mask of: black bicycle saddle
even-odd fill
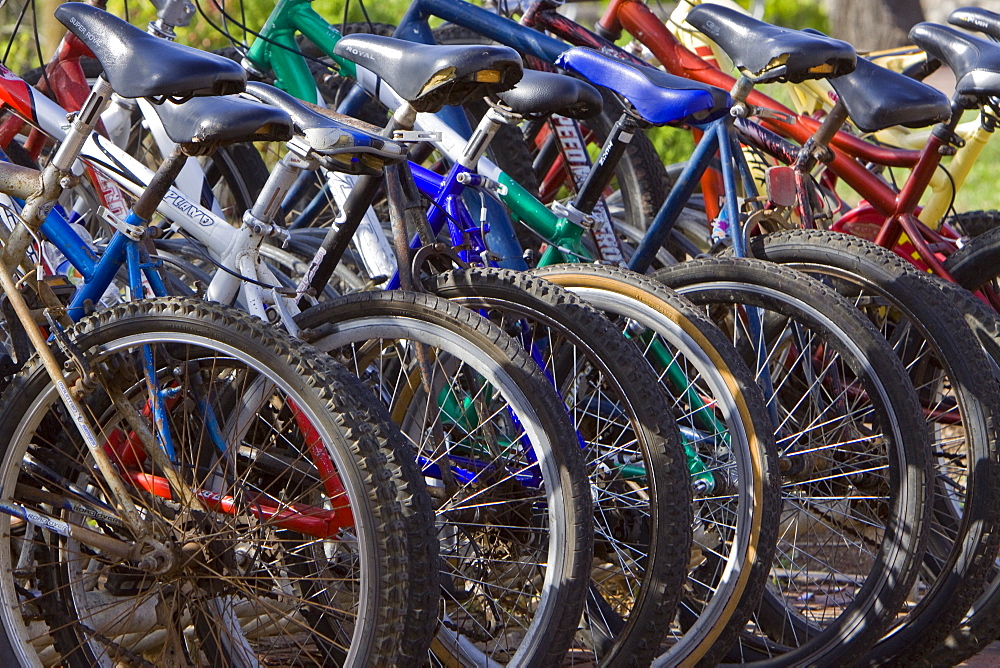
[[[959,31],[948,26],[924,22],[916,25],[910,30],[909,37],[915,44],[946,64],[953,72],[956,78],[955,93],[961,95],[966,95],[978,98],[1000,95],[1000,45]]]
[[[509,89],[520,80],[522,73],[521,57],[511,48],[499,46],[462,45],[458,46],[425,45],[383,36],[354,34],[342,38],[334,48],[335,54],[359,65],[379,76],[389,87],[418,111],[437,111],[441,106],[462,104],[466,100]]]
[[[964,7],[953,11],[948,18],[949,23],[968,30],[981,32],[996,40],[1000,40],[1000,14],[978,7]]]
[[[155,97],[185,98],[195,96],[235,94],[244,91],[247,75],[239,64],[226,58],[157,38],[104,11],[80,2],[71,2],[60,5],[53,14],[89,48],[103,67],[105,77],[115,92],[124,98]]]
[[[203,97],[193,98],[178,105],[168,100],[154,107],[170,139],[176,143],[188,145],[203,145],[208,149],[227,144],[258,141],[285,141],[292,137],[292,120],[282,109],[233,96],[207,98]]]
[[[513,89],[498,93],[497,97],[514,112],[526,116],[536,115],[545,116],[554,113],[565,117],[581,119],[591,117],[601,112],[603,105],[603,98],[598,90],[586,82],[561,74],[529,70],[524,70],[522,78]]]
[[[863,58],[858,58],[856,68],[853,72],[831,80],[830,83],[847,109],[854,124],[864,132],[874,132],[892,126],[921,127],[948,120],[951,116],[951,104],[947,95],[921,82],[879,66]]]
[[[824,36],[806,33],[772,25],[723,6],[711,4],[700,4],[687,15],[687,21],[714,41],[730,56],[737,68],[756,83],[781,82],[785,81],[798,82],[810,79],[834,77],[851,72],[855,68],[856,54],[851,44]]]

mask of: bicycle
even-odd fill
[[[892,262],[888,255],[873,263],[878,251],[855,242],[851,253],[846,253],[853,242],[819,234],[790,236],[764,236],[756,246],[756,254],[823,275],[835,277],[836,282],[848,279],[849,284],[839,289],[860,299],[871,299],[865,294],[876,295],[878,301],[893,293],[892,301],[911,314],[905,321],[910,322],[923,331],[922,337],[931,345],[938,346],[934,341],[947,342],[956,325],[933,325],[937,309],[924,310],[924,316],[912,317],[922,306],[906,306],[909,295],[909,289],[901,289],[901,282],[908,280],[900,265],[891,270]],[[952,622],[960,617],[978,591],[986,568],[977,568],[966,573],[962,586],[945,585],[939,578],[922,601],[869,656],[900,656],[912,651],[913,656],[921,655],[925,649],[932,647],[946,634]],[[810,144],[800,153],[794,169],[801,175],[809,169],[803,161],[803,155],[816,156],[845,116],[844,105],[854,107],[862,93],[850,83],[851,74],[842,81],[834,80],[833,86],[842,93],[839,109],[830,115],[814,137],[815,144]],[[887,125],[894,122],[916,122],[931,115],[933,107],[928,106],[915,109],[898,109],[893,112],[884,112],[870,104],[865,115],[855,114],[863,125]],[[964,528],[945,528],[955,520],[942,518],[942,535],[957,538],[964,551],[982,549],[987,562],[994,548],[975,533],[963,537]],[[977,441],[985,442],[987,449],[974,456],[975,448],[969,453],[970,461],[990,463],[989,442],[994,439],[988,435],[977,436],[967,431],[970,445]],[[720,10],[706,7],[692,10],[689,20],[697,26],[710,18],[718,25]],[[950,367],[949,358],[961,361],[963,356],[939,355],[937,366]],[[899,342],[912,335],[896,332],[897,346],[905,360],[907,356]],[[973,350],[978,347],[978,341],[966,336],[965,348]],[[936,555],[937,560],[953,564],[958,552],[953,550],[948,560]],[[989,388],[985,387],[973,393],[979,396],[989,396]],[[909,202],[911,197],[908,183],[901,200]],[[967,305],[972,319],[985,317]],[[969,299],[953,291],[949,291],[950,299]],[[737,20],[728,13],[721,17],[722,22]],[[876,314],[875,320],[885,326],[886,321],[881,314]],[[941,301],[930,291],[925,298],[932,301]],[[975,429],[976,419],[964,422],[971,429]],[[929,567],[931,571],[941,571],[940,562]],[[808,200],[801,200],[803,209],[809,209]],[[964,490],[969,495],[976,493],[970,486]],[[991,480],[992,474],[985,470],[985,480]],[[938,335],[926,330],[936,326]],[[860,75],[870,78],[875,74],[866,72]],[[736,59],[744,58],[744,54],[737,52]],[[991,399],[984,406],[994,404]]]
[[[975,424],[977,423],[977,419],[973,418],[970,423],[971,424]],[[991,546],[984,546],[987,551],[992,548],[989,547]],[[984,479],[988,480],[990,478],[988,474]],[[977,458],[977,460],[982,461],[984,460],[981,458]],[[978,541],[973,540],[974,545]],[[930,293],[930,295],[933,296],[933,292]],[[974,415],[975,413],[976,412],[971,413]],[[674,210],[676,211],[676,207]],[[961,605],[960,602],[959,605]],[[974,535],[973,538],[974,540]]]
[[[898,597],[899,595],[898,591],[896,595]],[[815,299],[815,296],[813,296],[813,299]],[[351,38],[347,38],[345,39],[349,39]],[[859,326],[862,327],[863,329],[863,326]],[[917,455],[918,457],[920,456],[918,455]],[[896,599],[898,600],[898,598]]]
[[[758,493],[759,495],[759,491],[758,489]]]
[[[268,637],[290,623],[300,631],[299,645],[282,651],[351,662],[393,657],[400,647],[400,622],[408,593],[409,538],[427,518],[418,513],[423,485],[401,439],[379,408],[356,393],[357,381],[308,349],[223,308],[173,298],[133,302],[85,319],[68,335],[58,310],[49,310],[47,325],[61,353],[57,361],[8,269],[0,281],[39,356],[5,393],[4,516],[6,560],[20,569],[4,580],[4,654],[21,662],[38,661],[47,644],[76,666],[134,660],[140,653],[243,661],[275,650]],[[34,194],[39,172],[7,167],[5,190],[26,197],[27,222],[38,227],[40,211],[55,197],[110,88],[104,82],[77,121],[43,177],[50,186]],[[227,64],[169,46],[203,68],[200,74],[167,73],[158,83],[143,82],[142,92],[153,95],[219,92],[242,85],[242,74]],[[75,7],[64,7],[60,16],[95,34],[104,23]],[[175,602],[176,616],[146,614],[161,597]],[[278,564],[305,577],[292,588],[272,567]],[[262,635],[247,636],[247,626],[259,618],[276,625]],[[27,235],[17,229],[3,251],[19,261],[18,240]],[[147,643],[142,648],[121,624],[136,624]],[[336,598],[344,613],[333,618],[323,606]],[[280,590],[287,604],[279,609],[269,603]],[[118,611],[99,598],[107,593],[117,601]],[[131,603],[139,604],[132,615],[118,616]],[[400,522],[400,507],[410,508],[410,519]]]

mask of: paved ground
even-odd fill
[[[959,665],[973,668],[984,668],[1000,666],[1000,642],[994,642],[978,655]]]

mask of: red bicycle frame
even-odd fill
[[[247,511],[265,521],[318,538],[334,538],[341,529],[355,525],[346,493],[333,462],[323,447],[320,436],[307,417],[297,406],[291,403],[293,418],[303,433],[308,451],[330,505],[329,509],[298,504],[288,507],[263,495],[251,500],[249,507],[236,503],[234,499],[200,489],[195,490],[196,497],[207,506],[220,513],[233,514]],[[22,129],[26,121],[39,127],[57,124],[48,108],[53,104],[46,99],[46,123],[40,122],[40,88],[44,88],[45,78],[34,88],[0,64],[0,108],[13,111],[14,115],[0,123],[0,146],[6,147]],[[67,33],[53,59],[46,67],[48,81],[61,108],[80,109],[90,92],[80,61],[81,57],[92,55],[89,49],[71,33]],[[115,430],[109,436],[104,448],[116,465],[123,479],[148,492],[169,500],[172,492],[166,478],[143,471],[141,466],[147,457],[137,434]],[[125,215],[127,207],[118,187],[99,172],[89,169],[94,181],[98,186],[108,207],[116,194]],[[33,127],[26,150],[34,140],[39,151],[46,139],[46,134]],[[152,407],[148,404],[140,411],[145,418],[151,419]]]
[[[828,170],[846,183],[866,201],[842,217],[844,229],[850,229],[851,223],[879,225],[879,229],[873,240],[881,246],[894,249],[912,262],[950,280],[951,276],[944,267],[940,253],[948,253],[954,249],[951,234],[934,232],[914,216],[921,198],[941,160],[940,148],[947,143],[933,134],[922,150],[916,151],[876,146],[844,132],[838,132],[830,144],[832,158],[826,165]],[[642,0],[612,0],[597,25],[605,34],[620,35],[623,29],[648,48],[668,72],[731,91],[737,80],[683,46]],[[591,32],[552,11],[532,7],[522,21],[540,29],[544,29],[573,44],[595,48],[611,55],[634,61],[638,59]],[[779,112],[783,118],[760,118],[760,125],[783,137],[804,145],[821,124],[818,120],[795,112],[779,102],[758,91],[752,91],[747,99],[750,104]],[[865,163],[912,169],[900,192],[865,167]],[[710,194],[721,192],[721,184],[702,185],[706,192],[706,203],[715,199]],[[904,232],[912,244],[899,245]],[[789,162],[794,162],[794,156],[779,156]],[[916,249],[916,258],[909,248]]]

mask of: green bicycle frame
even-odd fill
[[[334,47],[343,35],[312,8],[311,0],[278,0],[260,33],[263,38],[255,40],[246,54],[247,60],[262,72],[273,72],[277,87],[300,99],[315,104],[319,102],[314,78],[295,40],[296,31],[301,33],[332,59],[334,67],[345,77],[356,78],[355,64],[334,55]]]
[[[246,55],[247,62],[260,71],[272,73],[277,87],[298,98],[316,104],[318,100],[315,80],[295,40],[296,33],[301,33],[331,59],[333,67],[343,76],[354,79],[357,73],[355,64],[335,55],[333,49],[342,36],[338,30],[312,8],[311,0],[279,0],[260,32],[261,37],[252,43]],[[565,218],[556,215],[507,174],[501,171],[496,179],[507,191],[499,193],[500,199],[515,219],[525,224],[550,243],[543,256],[544,264],[594,259],[581,240],[583,229]]]

